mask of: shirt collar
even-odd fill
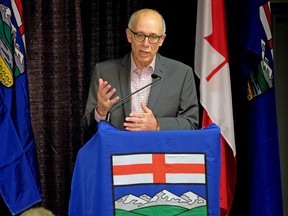
[[[136,65],[132,56],[132,53],[131,56],[131,71],[133,72],[134,71],[138,71],[139,70]],[[156,55],[155,55],[152,61],[147,68],[149,69],[153,69],[151,70],[154,71],[156,58]]]

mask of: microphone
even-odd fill
[[[110,123],[111,121],[111,112],[114,107],[118,104],[122,102],[128,98],[132,97],[133,95],[146,88],[152,85],[161,80],[162,77],[155,74],[153,74],[151,75],[152,79],[156,79],[154,81],[144,86],[132,93],[119,100],[114,104],[111,106],[107,113],[106,117],[106,121]]]

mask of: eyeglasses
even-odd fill
[[[134,39],[139,42],[143,42],[146,38],[147,37],[149,42],[152,44],[154,44],[158,43],[160,39],[163,36],[161,35],[159,36],[154,34],[150,35],[146,35],[142,33],[138,32],[135,32],[129,28],[128,28],[134,36]]]

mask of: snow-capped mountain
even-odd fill
[[[121,209],[129,211],[136,209],[137,209],[142,206],[143,206],[143,204],[147,203],[147,201],[139,197],[137,197],[131,194],[124,196],[116,201],[115,202],[115,208],[117,209]]]
[[[187,192],[181,195],[180,197],[166,190],[162,190],[151,198],[151,197],[144,194],[139,197],[137,197],[131,194],[124,196],[116,201],[115,202],[115,208],[124,210],[129,211],[145,207],[154,206],[166,205],[179,206],[189,209],[196,208],[194,207],[202,206],[206,205],[206,200],[198,195],[190,191]]]
[[[148,202],[149,201],[151,200],[151,197],[145,194],[143,194],[139,197],[142,199]]]
[[[188,203],[192,206],[193,206],[192,208],[200,206],[206,205],[206,200],[201,197],[198,195],[190,191],[188,192],[187,192],[180,196],[182,198],[188,201]]]

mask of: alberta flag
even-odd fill
[[[100,122],[97,133],[79,150],[73,174],[69,207],[69,216],[113,216],[138,215],[153,216],[157,215],[174,216],[196,215],[207,216],[219,216],[219,189],[220,167],[220,128],[214,124],[200,130],[145,132],[135,132],[121,131],[104,122]]]
[[[0,44],[1,48],[0,53],[0,149],[0,194],[13,215],[17,214],[25,210],[41,200],[40,191],[40,187],[38,179],[38,170],[35,143],[31,125],[28,89],[25,55],[25,43],[24,30],[21,0],[5,0],[0,3],[1,12],[0,27]]]
[[[237,147],[242,153],[242,162],[239,166],[239,179],[242,179],[239,191],[241,198],[245,197],[247,205],[243,206],[243,200],[239,201],[239,211],[244,215],[279,216],[283,215],[279,149],[278,138],[276,109],[275,96],[274,73],[273,49],[270,5],[269,1],[265,0],[243,0],[240,32],[241,48],[241,66],[242,102],[241,117],[242,125],[239,132],[241,135]]]

